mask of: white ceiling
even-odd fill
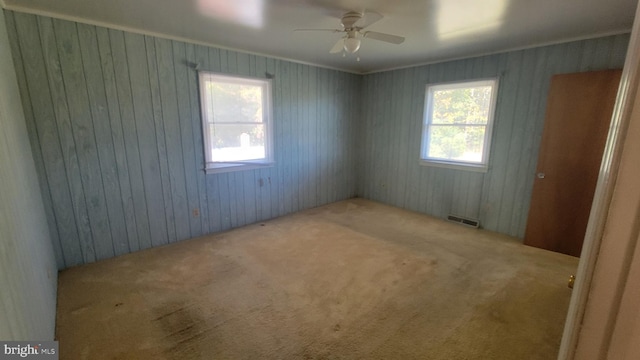
[[[360,73],[366,73],[407,66],[434,62],[570,40],[631,31],[637,0],[350,0],[4,0],[6,8],[151,34],[181,39]],[[360,61],[353,55],[329,54],[329,50],[342,35],[328,32],[292,32],[297,28],[340,28],[340,15],[349,10],[374,10],[385,17],[367,29],[404,36],[406,40],[403,44],[395,45],[365,38],[358,53]]]

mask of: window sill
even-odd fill
[[[214,174],[232,172],[250,170],[269,168],[274,166],[275,162],[263,162],[259,163],[230,164],[207,164],[207,166],[204,170],[206,174]]]
[[[488,171],[488,166],[484,164],[475,164],[455,162],[440,161],[436,160],[432,160],[420,159],[420,165],[424,166],[428,166],[444,168],[474,172],[478,172],[485,173]]]

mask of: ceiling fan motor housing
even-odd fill
[[[342,24],[345,30],[348,30],[353,28],[355,23],[361,19],[363,15],[357,12],[347,12],[342,18]]]

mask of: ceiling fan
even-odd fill
[[[362,39],[367,38],[395,44],[402,44],[406,38],[399,36],[372,31],[362,31],[366,28],[382,19],[382,15],[376,12],[370,11],[366,11],[363,13],[353,11],[349,11],[342,16],[341,21],[342,29],[297,29],[293,31],[323,31],[337,33],[344,33],[344,36],[337,41],[335,45],[331,48],[330,53],[339,53],[343,51],[350,53],[356,53],[360,48]]]

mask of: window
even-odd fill
[[[253,169],[273,164],[271,105],[271,81],[267,79],[247,78],[223,75],[209,72],[200,72],[199,74],[206,167],[208,173]]]
[[[487,80],[433,85],[427,86],[421,149],[421,164],[439,166],[478,171],[487,171],[490,142],[497,87],[497,80]]]

